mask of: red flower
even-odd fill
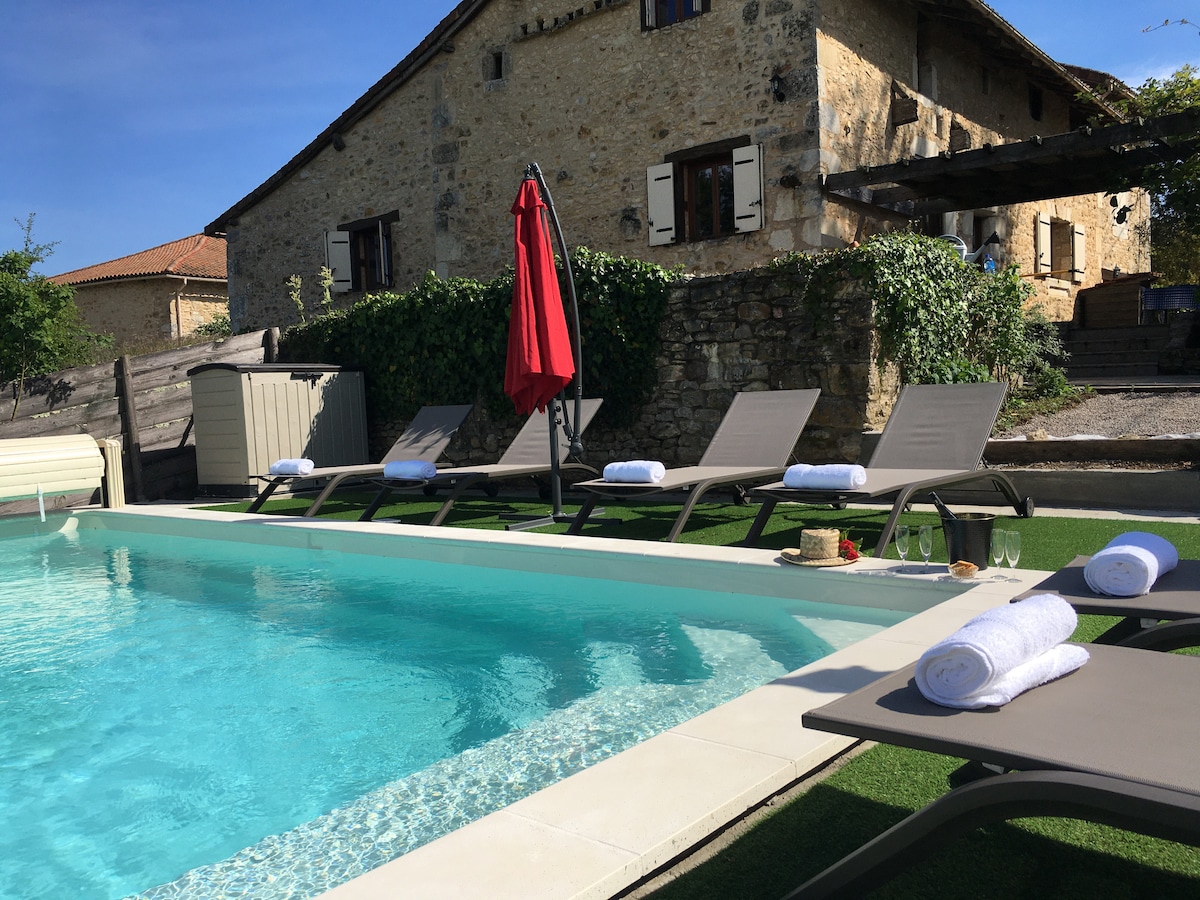
[[[858,543],[848,538],[843,538],[839,544],[839,557],[852,561],[859,558]]]

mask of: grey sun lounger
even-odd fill
[[[1064,597],[1079,613],[1121,617],[1120,621],[1097,638],[1096,642],[1159,650],[1171,650],[1200,645],[1200,560],[1180,560],[1176,568],[1160,576],[1147,594],[1133,597],[1115,597],[1094,593],[1084,580],[1084,568],[1091,556],[1078,556],[1068,564],[1016,599],[1049,592]]]
[[[550,474],[551,462],[548,413],[535,411],[527,420],[497,463],[474,466],[446,468],[439,471],[436,477],[426,480],[371,479],[379,488],[377,495],[358,521],[370,521],[394,491],[448,487],[452,490],[429,524],[435,526],[441,525],[457,500],[467,489],[497,481],[527,476],[531,477]],[[568,462],[569,442],[563,430],[556,428],[555,435],[559,445],[560,471],[581,471],[595,475],[596,469],[580,462]],[[602,399],[584,399],[581,406],[581,421],[576,423],[579,431],[583,432],[600,407]],[[570,402],[568,411],[574,407]]]
[[[568,530],[570,534],[579,534],[601,497],[618,498],[639,497],[687,489],[689,494],[666,540],[674,542],[682,531],[695,505],[712,487],[733,484],[751,484],[779,477],[785,470],[790,456],[818,398],[819,389],[739,392],[734,398],[698,465],[670,468],[661,482],[640,484],[606,482],[602,479],[579,482],[574,487],[590,492]]]
[[[1020,497],[1010,479],[1000,471],[980,468],[983,453],[1005,396],[1006,386],[1000,383],[912,385],[903,388],[866,468],[867,482],[862,487],[846,490],[792,489],[779,482],[756,488],[750,493],[763,501],[745,541],[745,546],[754,546],[779,502],[793,502],[814,505],[841,505],[895,496],[891,511],[872,555],[883,556],[901,513],[915,497],[928,491],[972,482],[991,481],[1022,518],[1033,515],[1033,500]]]
[[[1200,845],[1200,767],[1195,759],[1200,740],[1200,716],[1196,715],[1196,698],[1200,693],[1200,658],[1105,645],[1088,645],[1090,660],[1075,672],[1022,694],[1003,707],[978,710],[952,710],[926,701],[914,684],[912,665],[802,716],[804,727],[967,759],[1008,770],[957,787],[805,883],[787,897],[862,896],[944,842],[990,822],[1030,816],[1056,816],[1083,819],[1192,845]]]
[[[248,514],[257,512],[279,487],[308,481],[330,480],[303,514],[306,518],[315,516],[327,499],[346,481],[361,481],[382,475],[386,464],[393,461],[416,460],[435,462],[442,454],[472,408],[471,404],[464,405],[428,406],[421,409],[379,463],[332,467],[318,467],[306,476],[285,475],[281,476],[266,475],[254,476],[267,482],[247,510]]]

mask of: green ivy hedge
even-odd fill
[[[812,254],[791,253],[771,265],[788,270],[805,305],[817,311],[851,280],[861,282],[874,298],[881,360],[896,363],[903,384],[1025,379],[1037,395],[1052,396],[1067,389],[1065,376],[1046,361],[1062,352],[1056,331],[1037,310],[1024,307],[1031,290],[1013,266],[991,274],[963,261],[947,242],[906,231],[877,235],[858,247]],[[408,293],[370,295],[356,305],[287,329],[280,346],[283,361],[337,364],[365,369],[368,406],[376,420],[409,419],[421,405],[478,402],[499,417],[513,412],[502,390],[513,278],[510,271],[486,283],[463,278],[439,279],[431,273]],[[654,392],[660,332],[670,286],[680,271],[579,247],[571,258],[580,311],[585,396],[605,398],[604,417],[612,426],[630,424]]]
[[[430,272],[418,286],[403,294],[383,293],[369,296],[349,309],[336,311],[286,330],[279,351],[282,361],[323,363],[357,367],[365,371],[368,408],[376,419],[408,419],[423,405],[481,402],[496,416],[512,415],[512,405],[502,392],[513,282],[511,270],[487,283],[462,278],[440,279]],[[605,419],[614,424],[630,423],[654,391],[659,330],[666,309],[668,288],[678,273],[649,263],[579,248],[570,257],[580,311],[584,394],[605,399]],[[565,301],[568,291],[560,269],[560,283]]]
[[[902,383],[934,383],[1012,380],[1021,375],[1041,390],[1052,392],[1065,388],[1066,378],[1047,361],[1063,352],[1060,340],[1038,307],[1024,306],[1033,289],[1012,266],[991,274],[963,260],[948,242],[904,230],[874,236],[860,246],[817,254],[789,254],[773,264],[794,270],[805,304],[819,310],[825,298],[851,279],[860,281],[874,298],[880,360],[896,364]]]

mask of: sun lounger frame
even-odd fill
[[[796,443],[818,399],[819,388],[775,391],[749,391],[736,394],[698,465],[668,469],[663,481],[650,484],[634,484],[607,482],[601,479],[577,483],[575,487],[590,493],[568,530],[568,534],[579,534],[601,498],[621,498],[640,497],[687,489],[688,496],[666,539],[673,543],[683,530],[696,504],[712,488],[730,484],[749,485],[779,477],[785,470]]]
[[[1200,743],[1200,719],[1195,714],[1195,697],[1200,688],[1200,659],[1107,645],[1089,645],[1090,661],[1072,674],[1022,694],[1003,707],[980,710],[945,709],[924,699],[915,686],[912,665],[802,716],[804,727],[970,759],[1013,770],[958,787],[805,883],[787,897],[859,896],[946,841],[986,822],[1031,816],[1065,816],[1099,822],[1200,847],[1200,768],[1194,764],[1195,747]]]
[[[246,512],[255,514],[280,486],[329,478],[328,482],[309,506],[302,512],[304,517],[315,517],[327,499],[347,481],[360,482],[382,475],[387,462],[406,460],[420,460],[436,462],[463,423],[472,408],[471,404],[422,407],[380,463],[316,468],[308,475],[258,475],[254,477],[267,482],[265,486],[251,503]]]
[[[855,490],[811,490],[790,488],[779,482],[752,489],[752,495],[763,502],[743,544],[754,547],[779,502],[837,506],[895,496],[891,509],[872,556],[883,557],[901,514],[916,498],[933,490],[975,482],[990,482],[1022,518],[1033,516],[1034,504],[1030,497],[1021,497],[1006,473],[980,467],[985,447],[1008,388],[1001,383],[904,386],[867,466],[867,483]]]
[[[1079,613],[1121,617],[1120,621],[1097,638],[1096,643],[1117,644],[1145,649],[1170,650],[1200,646],[1200,560],[1180,560],[1176,568],[1160,576],[1147,594],[1130,597],[1114,597],[1095,593],[1087,585],[1083,571],[1091,556],[1081,555],[1016,599],[1044,593],[1055,593],[1067,600]],[[1160,620],[1170,620],[1159,625]]]
[[[429,524],[433,526],[441,526],[457,500],[466,490],[492,482],[527,476],[547,475],[551,471],[548,418],[553,405],[548,405],[546,412],[535,412],[526,421],[497,463],[477,466],[442,469],[433,479],[370,479],[379,489],[376,496],[360,516],[359,521],[370,521],[394,491],[450,487],[450,493]],[[598,471],[585,463],[568,461],[569,438],[563,429],[553,429],[554,439],[558,441],[561,461],[559,471],[581,471],[594,475]],[[576,423],[576,430],[582,433],[601,406],[601,399],[584,399],[581,405],[581,420]]]

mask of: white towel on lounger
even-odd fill
[[[1128,532],[1117,537],[1091,558],[1084,568],[1084,578],[1090,589],[1101,594],[1124,597],[1143,595],[1149,592],[1159,577],[1177,566],[1179,558],[1176,548],[1166,539],[1154,534],[1142,532]]]
[[[396,460],[385,464],[384,475],[385,479],[406,480],[428,480],[437,476],[437,469],[434,463],[421,460]]]
[[[785,487],[796,489],[831,490],[847,490],[859,488],[866,483],[867,477],[864,467],[856,464],[829,464],[819,465],[797,464],[786,469],[783,479]]]
[[[306,458],[284,458],[272,463],[269,469],[270,475],[292,475],[303,476],[311,474],[314,468],[314,461]]]
[[[662,462],[647,460],[629,460],[631,461],[616,462],[607,464],[603,471],[603,479],[607,482],[632,483],[657,483],[662,481],[665,476],[666,469]]]
[[[1076,669],[1088,660],[1087,651],[1077,645],[1061,643],[1075,630],[1077,619],[1075,611],[1063,598],[1053,594],[1043,594],[989,610],[973,619],[949,637],[929,648],[917,663],[915,677],[918,688],[927,699],[942,706],[971,709],[1003,705],[1023,692]]]

